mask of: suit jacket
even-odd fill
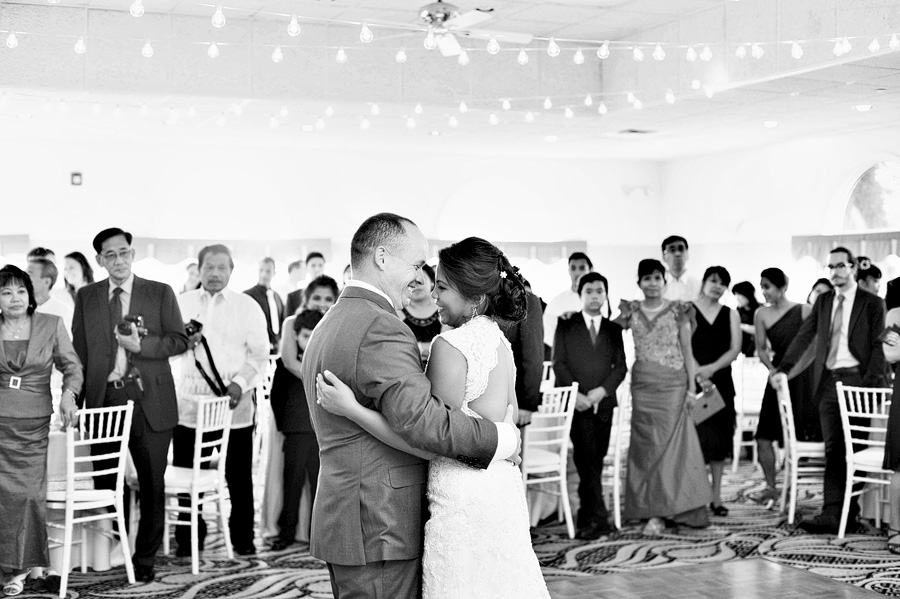
[[[52,365],[63,373],[63,389],[70,389],[76,396],[80,393],[83,382],[83,374],[81,364],[73,348],[65,325],[59,316],[35,312],[31,317],[31,334],[28,343],[24,362],[19,370],[13,370],[8,363],[16,358],[6,354],[4,343],[0,340],[0,418],[39,418],[51,416],[53,412],[50,384]],[[12,376],[21,377],[19,390],[9,387]]]
[[[303,302],[303,295],[304,289],[298,289],[287,294],[283,317],[287,318],[296,314]]]
[[[315,377],[327,368],[351,388],[362,405],[381,412],[393,430],[413,446],[481,468],[487,468],[497,447],[497,429],[493,423],[468,417],[459,410],[451,410],[431,393],[431,384],[422,371],[418,347],[412,332],[398,316],[388,300],[375,292],[349,285],[316,328],[304,354],[301,373],[320,450],[320,471],[312,518],[311,554],[332,564],[359,566],[373,561],[414,559],[422,554],[427,468],[426,461],[383,444],[352,421],[328,413],[316,403]]]
[[[281,327],[285,316],[283,301],[277,292],[273,292],[277,309],[277,315],[279,326],[279,334],[274,333],[268,299],[266,292],[268,290],[263,286],[258,284],[243,292],[252,297],[260,306],[265,316],[270,345],[271,350],[277,348],[279,343]]]
[[[531,411],[536,411],[542,400],[540,389],[542,376],[544,352],[543,343],[543,328],[542,313],[539,298],[532,293],[526,291],[527,305],[527,317],[506,329],[505,334],[512,348],[514,361],[516,368],[516,382],[515,389],[519,408]]]
[[[888,385],[885,376],[886,363],[881,342],[877,339],[884,329],[885,317],[885,303],[877,296],[857,286],[856,294],[850,318],[848,332],[848,347],[850,352],[859,363],[859,367],[863,377],[863,385],[870,387],[883,387]],[[815,359],[813,365],[813,388],[817,393],[824,374],[831,333],[832,310],[835,294],[833,290],[818,296],[809,318],[804,320],[797,334],[785,354],[777,371],[788,373],[799,360],[810,344],[815,342]]]
[[[273,376],[270,394],[270,402],[277,429],[283,433],[314,433],[311,420],[303,382],[284,366],[283,361],[279,358],[276,363],[276,369]]]
[[[168,358],[184,353],[188,344],[183,321],[174,292],[168,285],[134,276],[129,314],[143,316],[147,334],[141,341],[141,352],[132,356],[133,363],[140,371],[144,387],[143,397],[138,401],[151,429],[158,432],[174,428],[179,420],[174,383]],[[85,405],[89,408],[104,407],[110,358],[117,348],[110,333],[117,323],[111,322],[109,311],[109,279],[80,288],[76,298],[73,325],[73,343],[85,370],[85,383],[79,406]]]
[[[885,295],[886,310],[890,310],[894,308],[900,307],[900,276],[888,282],[886,286],[886,297]]]
[[[568,386],[575,382],[579,382],[579,391],[586,394],[590,391],[601,386],[605,389],[613,407],[617,405],[616,390],[624,379],[627,371],[621,327],[607,318],[602,318],[598,333],[596,346],[592,344],[589,330],[580,311],[568,317],[560,317],[557,324],[553,349],[553,367],[558,386]]]

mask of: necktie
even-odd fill
[[[271,323],[271,327],[274,334],[279,334],[280,328],[277,305],[275,300],[274,291],[271,289],[267,289],[266,293],[268,301]]]
[[[115,287],[112,291],[112,295],[109,301],[109,310],[111,326],[110,332],[112,344],[112,350],[110,354],[109,365],[109,373],[115,369],[116,360],[118,351],[118,345],[112,332],[112,328],[117,326],[122,320],[123,316],[122,306],[120,296],[123,291],[121,287]]]
[[[589,331],[592,345],[596,346],[597,336],[597,329],[595,328],[594,319],[590,319],[590,324]]]
[[[841,332],[843,317],[843,308],[844,294],[836,294],[837,306],[834,313],[833,320],[831,324],[831,332],[828,355],[826,361],[826,368],[830,370],[833,369],[836,362],[838,348]]]

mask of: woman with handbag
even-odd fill
[[[736,311],[722,305],[720,301],[731,281],[728,271],[722,266],[712,266],[704,273],[700,294],[693,302],[698,313],[696,326],[692,336],[692,347],[697,366],[695,374],[697,386],[706,394],[718,393],[724,402],[724,407],[696,426],[704,458],[711,472],[713,498],[710,508],[715,516],[728,516],[728,510],[721,502],[721,483],[726,460],[731,457],[735,422],[735,411],[734,407],[735,389],[732,377],[731,365],[741,351],[742,343],[740,319]]]

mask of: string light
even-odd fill
[[[710,47],[707,43],[702,50],[699,55],[700,59],[705,62],[709,62],[712,58],[712,52]]]
[[[409,129],[415,129],[416,125],[416,120],[412,117],[408,117],[406,120],[406,127]]]
[[[658,61],[661,61],[665,59],[666,54],[661,44],[657,43],[652,54],[653,58]]]
[[[282,62],[284,57],[283,52],[280,46],[276,46],[272,53],[271,58],[274,63],[278,63]]]
[[[348,58],[347,54],[343,46],[340,46],[336,54],[336,61],[340,64],[344,64],[347,62]]]
[[[695,62],[698,56],[696,51],[692,45],[690,45],[686,53],[686,60],[690,62]]]
[[[458,127],[459,123],[459,121],[456,117],[451,115],[448,119],[448,125],[453,128],[454,128]]]
[[[142,55],[146,58],[150,58],[154,55],[154,51],[150,41],[148,39],[143,46],[141,51]]]
[[[633,59],[637,62],[642,62],[644,58],[644,54],[643,50],[639,47],[635,47],[633,50]]]
[[[630,92],[627,92],[626,99],[629,104],[633,104],[636,98],[636,97],[633,92],[628,91]]]
[[[196,108],[192,105],[188,107],[187,112],[187,116],[190,118],[194,118],[196,115]]]
[[[665,99],[668,104],[674,104],[676,99],[674,94],[672,90],[668,89],[665,94]]]
[[[791,48],[791,55],[793,58],[798,60],[801,59],[804,54],[803,49],[797,41],[793,41]]]
[[[457,61],[459,65],[464,66],[468,65],[470,62],[470,58],[466,50],[462,49],[458,57]]]
[[[555,57],[559,56],[560,52],[560,48],[555,39],[556,38],[550,37],[548,43],[547,52],[550,57]]]
[[[434,32],[433,28],[429,27],[425,37],[423,43],[424,48],[428,50],[433,50],[437,47],[437,43]]]
[[[486,48],[487,52],[492,55],[497,55],[500,51],[500,47],[499,43],[496,38],[491,37],[488,42]]]
[[[837,57],[843,56],[844,52],[843,45],[841,40],[837,40],[835,43],[833,50],[833,54]]]
[[[511,109],[511,103],[509,99],[503,99],[501,105],[503,110],[507,111]]]
[[[593,103],[593,99],[591,95],[589,94],[585,97],[584,102],[585,107],[590,107]]]
[[[372,116],[376,116],[380,115],[380,109],[379,104],[375,103],[371,105],[370,113]]]
[[[489,123],[491,126],[495,126],[499,123],[499,119],[497,115],[493,113],[489,115]]]
[[[298,21],[296,14],[292,14],[290,22],[287,28],[287,32],[289,36],[294,37],[298,37],[301,33],[301,27]]]
[[[599,115],[605,115],[608,113],[608,109],[604,102],[601,102],[598,106],[597,111]]]
[[[879,40],[877,38],[873,38],[872,42],[868,45],[868,49],[871,53],[875,53],[879,51],[881,47],[880,44]]]
[[[10,49],[15,49],[18,45],[18,40],[16,36],[14,31],[11,31],[6,39],[6,46]]]
[[[564,111],[564,114],[565,118],[570,119],[574,117],[574,112],[571,107],[566,107]]]
[[[466,103],[467,102],[462,101],[459,105],[458,109],[460,113],[464,114],[468,112],[468,107]]]
[[[360,122],[360,129],[363,130],[369,130],[371,126],[370,122],[367,118],[363,118]]]
[[[742,59],[746,58],[747,54],[747,49],[745,45],[740,45],[735,49],[735,54],[738,59]]]
[[[852,48],[852,46],[848,38],[844,37],[842,41],[842,44],[843,54],[847,54],[851,52]]]
[[[525,117],[526,122],[531,123],[535,122],[534,121],[534,114],[530,111],[525,114],[524,119]]]
[[[407,60],[407,55],[404,48],[400,48],[395,55],[395,61],[399,64],[404,64]]]
[[[143,16],[145,9],[142,0],[134,0],[130,7],[129,11],[132,16],[136,18]]]
[[[213,59],[218,57],[220,53],[218,45],[214,42],[212,42],[207,49],[207,53],[208,57]]]
[[[371,43],[374,39],[374,35],[367,23],[363,22],[360,31],[359,36],[360,42],[365,43]]]
[[[597,57],[603,60],[609,58],[610,54],[609,44],[608,41],[604,41],[597,51]]]
[[[76,54],[83,55],[86,51],[86,45],[83,37],[79,37],[74,46],[74,50]]]
[[[643,104],[640,99],[635,99],[633,104],[633,108],[636,110],[641,110],[643,106]]]
[[[419,115],[423,113],[423,107],[421,103],[417,103],[414,108],[414,110],[415,114]]]
[[[578,48],[573,56],[573,63],[577,65],[583,65],[585,61],[585,57],[583,52],[581,48]]]
[[[529,62],[529,57],[525,49],[523,47],[519,52],[517,57],[517,61],[519,65],[526,66]]]
[[[755,59],[760,59],[764,54],[764,50],[761,45],[757,43],[753,43],[750,52],[751,56]]]
[[[548,96],[543,102],[543,106],[545,110],[551,110],[553,105],[551,100]]]
[[[224,14],[222,5],[217,5],[214,14],[211,19],[212,25],[216,28],[220,28],[224,27],[226,23],[226,19]]]
[[[893,50],[895,50],[900,49],[900,38],[898,38],[897,34],[893,34],[890,39],[889,44],[889,48]]]
[[[324,112],[325,116],[329,118],[333,116],[335,112],[333,106],[329,105],[325,108]]]
[[[320,131],[324,129],[326,126],[325,120],[320,117],[318,117],[315,121],[314,125],[315,129]]]

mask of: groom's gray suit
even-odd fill
[[[348,286],[315,330],[304,355],[302,376],[320,449],[321,466],[312,518],[311,555],[328,562],[336,598],[355,597],[419,597],[424,524],[427,512],[425,493],[428,462],[383,444],[352,421],[330,414],[316,404],[315,375],[329,369],[352,389],[361,404],[382,413],[391,427],[412,446],[440,455],[449,456],[476,468],[487,468],[497,447],[497,429],[495,423],[471,418],[432,397],[430,383],[422,372],[416,339],[386,298],[362,287]]]

